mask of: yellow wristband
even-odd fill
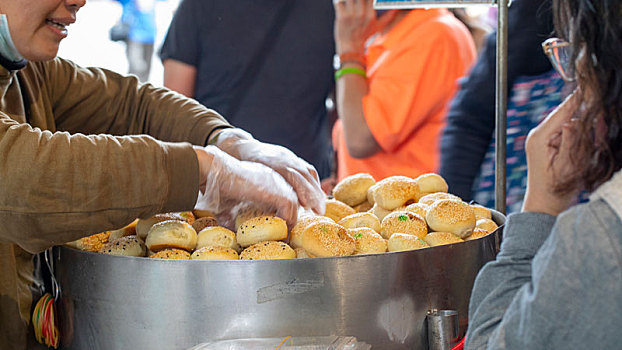
[[[341,77],[346,74],[356,74],[366,78],[366,71],[363,69],[355,67],[346,67],[340,69],[335,72],[335,79],[336,81]]]

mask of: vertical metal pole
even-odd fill
[[[496,129],[495,160],[496,164],[495,181],[495,204],[496,210],[502,213],[506,214],[506,169],[507,103],[508,96],[507,85],[507,64],[508,60],[507,56],[508,50],[508,4],[509,0],[498,0],[498,7],[497,49],[496,54]]]

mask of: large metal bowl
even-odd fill
[[[55,247],[54,256],[57,277],[63,291],[60,306],[62,349],[122,349],[181,350],[206,342],[224,339],[336,335],[351,336],[372,345],[372,349],[427,349],[425,321],[427,311],[433,309],[451,309],[459,311],[460,334],[466,332],[468,303],[476,274],[483,265],[494,258],[499,246],[500,230],[485,237],[462,243],[403,252],[333,258],[250,261],[208,261],[162,260],[113,256],[84,252],[65,247]],[[493,211],[493,219],[500,225],[505,222],[505,216]]]

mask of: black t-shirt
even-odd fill
[[[331,159],[330,135],[325,100],[334,86],[332,63],[334,52],[333,28],[334,14],[332,0],[183,0],[174,17],[160,53],[161,60],[172,59],[197,67],[197,74],[194,97],[202,104],[219,112],[232,124],[248,131],[261,141],[283,145],[314,165],[322,177],[329,176]],[[286,1],[294,1],[293,7],[272,40],[277,40],[272,44],[265,44],[265,40]],[[269,46],[262,66],[257,70],[256,77],[251,83],[242,84],[248,65],[257,60],[259,48]],[[241,101],[233,101],[245,84],[248,90]],[[233,109],[233,103],[241,103]]]

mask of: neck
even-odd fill
[[[14,70],[23,68],[26,64],[26,60],[20,54],[17,50],[12,40],[9,29],[6,15],[2,14],[0,17],[0,65],[1,65],[10,70]]]

